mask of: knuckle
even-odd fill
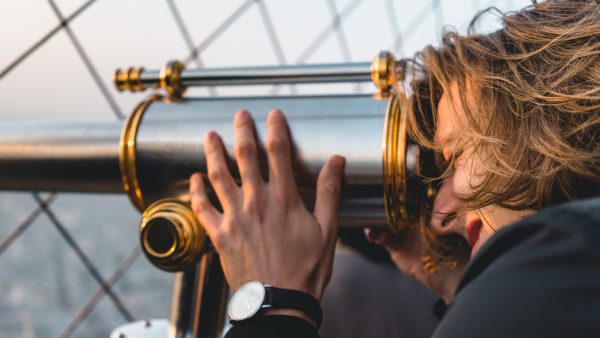
[[[225,175],[223,169],[221,168],[214,168],[216,169],[210,171],[208,175],[210,182],[214,184],[219,183],[223,181]]]
[[[236,158],[239,159],[252,159],[250,158],[256,157],[256,148],[253,144],[249,143],[243,143],[245,144],[240,144],[236,149]]]
[[[266,149],[267,147],[267,151],[271,154],[284,154],[288,152],[289,152],[289,145],[287,141],[283,140],[270,140],[267,144]]]
[[[340,185],[335,182],[331,181],[328,181],[324,183],[324,190],[329,194],[335,197],[339,197],[341,192],[341,188]]]
[[[230,237],[231,237],[230,231],[225,228],[227,227],[224,227],[215,232],[215,233],[212,239],[213,244],[218,251],[220,251],[226,249],[228,245],[231,241]]]
[[[255,199],[245,201],[244,206],[243,208],[246,214],[249,218],[258,220],[259,222],[262,221],[263,209],[260,202]]]
[[[195,214],[200,214],[204,211],[205,211],[207,207],[207,203],[206,199],[202,196],[198,194],[194,194],[196,195],[192,195],[192,204],[191,202],[192,209]]]
[[[282,210],[288,210],[297,206],[298,202],[301,201],[299,196],[290,186],[286,185],[287,186],[282,186],[275,188],[273,192],[273,196],[275,200]]]

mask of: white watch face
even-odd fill
[[[228,314],[231,320],[239,321],[250,318],[259,311],[263,303],[265,295],[265,289],[262,283],[255,281],[251,281],[241,286],[232,296],[228,308]]]

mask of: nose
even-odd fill
[[[458,234],[464,236],[466,235],[466,224],[464,215],[450,210],[447,211],[439,210],[436,213],[435,209],[430,220],[430,225],[438,235],[442,236],[452,234]]]
[[[462,235],[466,235],[465,223],[465,219],[464,215],[456,213],[460,204],[460,200],[453,194],[452,179],[447,179],[442,184],[434,200],[433,209],[430,221],[430,225],[438,235],[446,235],[454,233]]]

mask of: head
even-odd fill
[[[503,28],[491,34],[479,35],[470,30],[469,35],[461,36],[453,31],[445,31],[440,47],[427,47],[413,58],[402,63],[405,83],[414,95],[401,98],[403,107],[408,112],[411,137],[424,146],[443,154],[444,179],[450,181],[454,195],[462,202],[455,212],[459,217],[451,222],[431,223],[432,239],[455,232],[463,235],[476,250],[496,231],[538,210],[572,200],[600,195],[600,144],[598,135],[600,123],[600,1],[571,0],[536,3],[518,12],[502,13],[494,9],[485,12],[496,13],[503,23]],[[471,22],[473,28],[482,13]],[[433,240],[434,248],[440,245]]]

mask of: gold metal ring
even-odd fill
[[[136,159],[136,138],[139,125],[144,113],[150,104],[154,101],[160,99],[160,96],[156,95],[142,102],[138,105],[127,119],[121,134],[119,145],[119,163],[122,181],[124,189],[133,205],[140,211],[145,210],[145,203],[142,192],[140,188],[137,176]]]
[[[393,95],[389,98],[384,125],[383,156],[384,201],[387,219],[390,227],[394,232],[400,232],[408,225],[409,219],[408,210],[406,204],[407,199],[406,168],[407,132],[407,115],[401,111],[397,97]]]
[[[152,263],[161,269],[172,272],[185,270],[197,262],[205,251],[207,238],[204,228],[198,220],[188,203],[176,198],[166,198],[153,203],[144,211],[142,221],[140,225],[140,236],[141,244],[145,254]]]
[[[143,67],[131,67],[128,72],[129,74],[129,90],[133,92],[140,92],[145,90],[146,89],[144,85],[142,84],[141,79],[141,75],[144,69]]]
[[[126,70],[117,69],[113,75],[113,82],[118,91],[122,91],[129,90],[127,91],[136,92],[143,91],[147,88],[141,83],[141,75],[144,69],[143,67],[131,67]]]
[[[371,67],[371,77],[373,82],[379,90],[377,96],[381,98],[389,96],[396,83],[396,63],[394,55],[390,52],[386,51],[381,51],[373,61]]]
[[[168,93],[172,97],[178,98],[182,96],[186,89],[181,80],[181,75],[186,65],[178,61],[171,61],[161,68],[159,76],[160,80],[160,87]]]

